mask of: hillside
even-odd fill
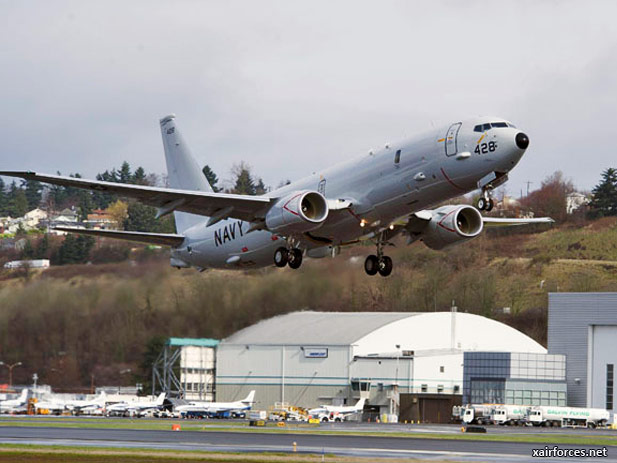
[[[445,252],[430,251],[421,242],[410,246],[399,244],[389,252],[395,262],[395,270],[389,278],[367,277],[362,269],[363,256],[373,251],[373,247],[361,246],[346,250],[336,259],[310,260],[298,271],[272,268],[245,272],[176,270],[168,267],[166,255],[139,263],[61,266],[38,273],[3,272],[0,276],[0,360],[22,361],[25,367],[14,370],[15,382],[27,382],[32,373],[38,373],[42,381],[58,387],[89,386],[93,376],[95,384],[129,384],[147,379],[147,373],[139,368],[149,344],[159,336],[224,337],[261,319],[285,312],[302,309],[354,311],[421,311],[448,310],[454,300],[458,309],[499,319],[520,329],[542,343],[546,341],[547,293],[553,291],[617,291],[617,219],[603,219],[592,223],[551,229],[532,234],[492,231],[473,241]],[[132,376],[119,372],[131,368]],[[510,314],[503,314],[503,307],[510,307]]]

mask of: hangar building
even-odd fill
[[[566,375],[568,390],[568,406],[604,408],[614,414],[617,409],[614,398],[615,363],[617,365],[617,293],[549,293],[548,349],[551,354],[565,354],[567,359]]]
[[[452,405],[460,404],[462,398],[464,353],[473,351],[492,352],[547,353],[542,346],[522,333],[502,323],[476,315],[452,312],[415,313],[407,312],[324,312],[302,311],[270,318],[244,329],[224,340],[218,345],[216,377],[217,401],[229,401],[241,399],[252,389],[256,390],[257,408],[266,409],[279,401],[309,408],[322,404],[351,405],[361,398],[367,398],[371,407],[370,412],[413,418],[420,410],[435,409],[434,416],[451,414]]]

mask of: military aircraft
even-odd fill
[[[247,397],[243,400],[232,402],[214,402],[192,401],[187,404],[175,407],[175,412],[186,413],[190,412],[195,413],[202,413],[210,415],[215,415],[230,412],[244,412],[251,409],[254,402],[255,394],[255,390],[251,390]]]
[[[349,161],[321,171],[260,196],[254,196],[213,192],[178,128],[174,114],[160,120],[170,188],[124,184],[43,174],[29,171],[4,171],[0,174],[53,184],[99,191],[135,199],[157,208],[157,217],[174,212],[177,234],[55,227],[59,230],[171,246],[171,266],[179,267],[243,269],[270,266],[299,268],[304,255],[315,258],[337,255],[340,247],[370,239],[375,245],[375,253],[366,258],[364,267],[367,274],[387,276],[392,272],[392,259],[383,252],[397,234],[406,235],[408,243],[421,239],[429,248],[440,249],[473,239],[481,233],[485,225],[517,225],[536,222],[551,222],[550,218],[528,219],[500,219],[483,217],[478,210],[490,211],[493,207],[492,191],[507,180],[509,171],[519,162],[529,145],[529,137],[507,120],[495,117],[480,117],[456,122],[400,142],[387,144]],[[468,205],[448,205],[430,209],[436,205],[478,189],[482,192],[476,208]]]

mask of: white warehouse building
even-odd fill
[[[237,400],[247,395],[250,390],[256,389],[256,408],[267,409],[279,402],[310,408],[321,404],[352,405],[360,398],[368,398],[366,413],[401,415],[401,419],[417,419],[418,413],[435,421],[450,413],[452,405],[460,404],[463,386],[463,353],[480,351],[533,353],[546,354],[546,349],[526,335],[504,324],[478,315],[452,312],[417,313],[407,312],[326,312],[300,311],[267,319],[234,334],[220,343],[217,350],[216,389],[218,401]]]

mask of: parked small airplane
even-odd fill
[[[66,403],[66,408],[76,414],[78,414],[87,410],[91,410],[105,407],[107,398],[105,393],[103,390],[99,395],[89,400],[76,400],[70,401]]]
[[[0,175],[16,177],[70,187],[88,189],[135,199],[157,208],[157,217],[174,212],[177,234],[171,234],[55,227],[59,230],[171,246],[171,266],[183,267],[236,269],[274,265],[299,269],[304,255],[315,258],[337,255],[341,247],[365,240],[373,240],[376,252],[366,258],[364,267],[367,274],[387,276],[392,272],[392,259],[384,254],[384,249],[397,234],[406,235],[408,243],[421,239],[429,248],[438,249],[473,239],[481,233],[485,225],[515,225],[553,221],[548,218],[524,219],[503,219],[483,217],[478,210],[490,211],[493,207],[492,191],[507,180],[509,171],[519,162],[529,145],[529,137],[506,120],[494,117],[482,117],[455,122],[404,141],[390,144],[332,168],[318,171],[305,178],[260,196],[214,193],[179,132],[174,114],[160,120],[170,188],[124,184],[20,171],[0,171]],[[427,208],[478,189],[482,192],[476,208],[468,205],[447,205],[432,209]]]
[[[27,403],[29,390],[27,388],[23,388],[18,398],[6,400],[0,402],[0,412],[10,412],[22,407],[26,405]]]
[[[147,411],[160,408],[164,403],[166,397],[166,393],[161,393],[155,400],[139,402],[138,401],[132,402],[120,402],[106,407],[107,414],[118,414],[139,415]]]
[[[251,409],[254,402],[255,394],[255,390],[252,390],[245,399],[233,402],[214,402],[192,401],[187,404],[175,407],[175,411],[182,413],[192,412],[197,413],[203,413],[211,415],[219,414],[227,412],[243,412]]]
[[[38,414],[41,410],[45,410],[51,414],[60,414],[66,410],[66,403],[62,400],[51,398],[52,399],[43,400],[35,403],[34,406]]]
[[[354,406],[341,406],[325,405],[309,410],[308,412],[310,416],[322,418],[325,417],[329,420],[340,421],[344,420],[348,416],[358,413],[362,413],[366,400],[365,398],[361,398]]]

